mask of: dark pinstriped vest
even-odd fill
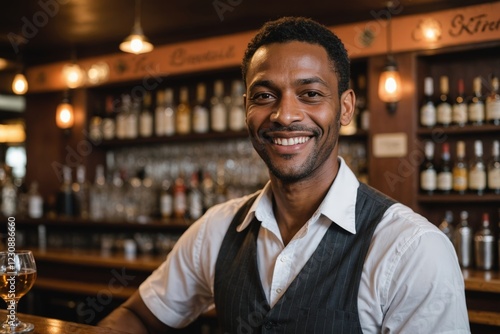
[[[317,333],[362,333],[357,308],[357,297],[364,261],[375,229],[387,208],[396,202],[368,186],[359,184],[355,212],[356,235],[352,234],[332,223],[315,251],[274,307],[270,308],[265,296],[258,271],[256,242],[261,223],[255,218],[243,232],[237,232],[236,227],[242,222],[255,198],[254,196],[237,212],[223,240],[216,264],[215,279],[215,303],[221,329],[223,334],[276,333],[292,334]]]

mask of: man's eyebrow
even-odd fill
[[[328,86],[326,82],[320,78],[315,76],[316,77],[314,77],[299,79],[296,80],[295,83],[297,86],[310,84],[317,83],[318,83],[324,86]]]
[[[257,87],[260,87],[271,88],[275,86],[271,80],[260,80],[253,82],[249,87],[249,91]]]

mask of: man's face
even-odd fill
[[[339,104],[346,94],[348,98],[353,98],[352,94],[345,92],[339,100],[337,77],[325,51],[321,46],[307,43],[294,41],[286,43],[276,43],[260,47],[251,59],[246,78],[247,89],[246,98],[247,124],[253,146],[267,165],[273,175],[282,181],[289,183],[320,175],[329,169],[334,170],[337,156],[337,142],[340,124],[350,123],[351,115],[341,116],[341,110],[345,110],[345,103]]]

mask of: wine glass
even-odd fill
[[[17,305],[19,300],[23,296],[32,288],[36,278],[36,264],[32,252],[28,250],[20,250],[18,251],[4,251],[0,252],[0,296],[7,304],[7,319],[0,325],[0,333],[24,333],[34,330],[34,325],[30,323],[25,323],[18,319],[17,314]]]

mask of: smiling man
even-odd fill
[[[242,70],[246,88],[245,102],[248,128],[253,146],[269,169],[270,181],[261,191],[214,207],[188,229],[164,262],[140,287],[138,292],[99,324],[132,333],[162,333],[168,329],[185,327],[214,304],[223,333],[470,333],[462,277],[452,244],[436,227],[407,207],[359,182],[338,153],[339,128],[350,123],[354,111],[355,95],[349,87],[349,60],[342,42],[326,27],[306,18],[283,18],[266,24],[250,42],[244,56]]]

